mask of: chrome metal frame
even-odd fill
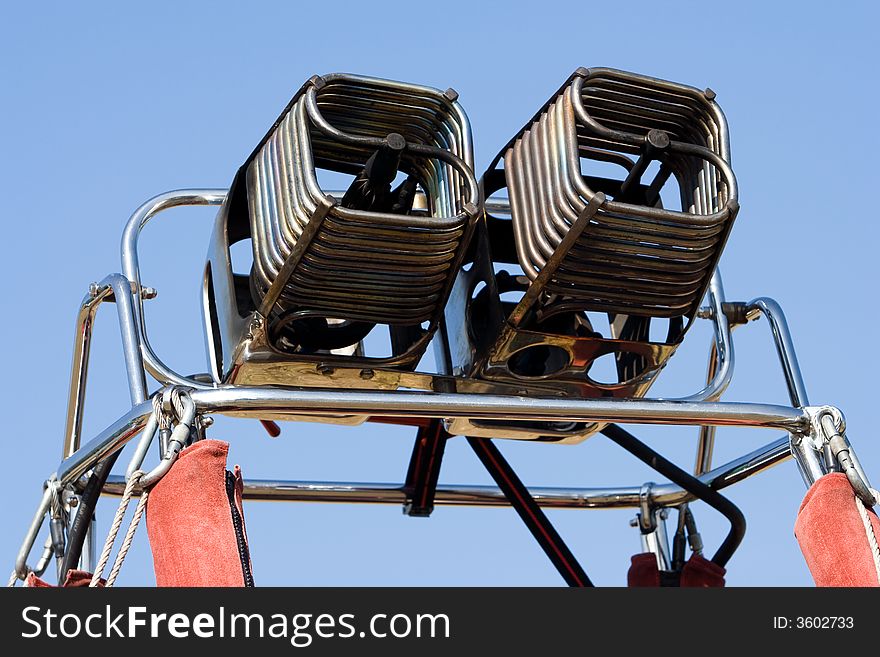
[[[47,480],[14,566],[19,580],[57,561],[59,582],[71,567],[94,567],[94,512],[100,495],[121,495],[133,485],[146,489],[169,471],[182,447],[204,438],[213,414],[258,419],[272,432],[274,419],[354,425],[369,421],[420,427],[403,484],[254,480],[244,482],[245,500],[402,504],[409,515],[429,515],[434,505],[513,507],[569,585],[590,586],[589,578],[542,508],[636,508],[643,549],[655,554],[660,569],[674,576],[684,561],[686,538],[696,555],[703,549],[689,503],[700,499],[728,519],[731,529],[711,560],[724,566],[745,534],[745,517],[719,491],[793,456],[807,486],[831,471],[843,472],[864,504],[874,505],[874,492],[846,436],[846,420],[836,407],[810,405],[783,311],[773,299],[728,302],[717,263],[739,208],[726,122],[713,92],[612,69],[578,69],[500,152],[479,182],[474,175],[471,127],[454,91],[346,74],[314,76],[299,90],[236,175],[230,189],[179,190],[155,196],[137,209],[124,228],[121,272],[91,285],[78,310],[61,462]],[[144,304],[156,291],[143,286],[138,254],[139,234],[154,217],[170,207],[218,205],[201,288],[208,372],[185,376],[167,365],[150,345]],[[491,438],[575,444],[598,432],[673,483],[594,488],[525,487]],[[93,325],[98,308],[108,300],[116,305],[131,403],[130,410],[88,441],[82,435]],[[769,321],[791,405],[720,401],[734,376],[735,356],[732,329],[763,316]],[[672,399],[646,398],[651,384],[697,318],[713,323],[706,384],[690,395]],[[693,476],[617,424],[653,424],[700,427]],[[437,485],[445,445],[453,436],[464,436],[497,486]],[[715,429],[720,426],[773,429],[787,434],[745,455],[712,468]],[[254,262],[249,275],[233,272],[230,245],[250,237]],[[365,354],[364,339],[377,326],[387,326],[391,355]],[[325,191],[317,179],[319,169],[355,177],[347,192]],[[615,358],[616,378],[604,383],[590,373],[594,362],[607,354]],[[110,473],[124,446],[140,434],[124,478]],[[50,532],[34,569],[27,562],[48,515]],[[161,463],[144,475],[141,464],[157,434]],[[678,510],[678,528],[670,551],[665,521],[670,507]],[[437,351],[433,371],[417,370],[431,342]],[[650,336],[651,321],[667,320],[666,338]],[[650,183],[641,182],[655,162],[658,170]],[[601,171],[608,163],[621,167],[607,177]],[[159,384],[150,396],[147,373]],[[663,207],[674,190],[680,199]]]
[[[344,415],[395,418],[442,418],[452,427],[458,421],[504,420],[683,425],[702,427],[732,426],[777,429],[789,434],[725,464],[708,470],[711,449],[704,433],[698,445],[698,479],[718,491],[794,456],[807,484],[829,471],[814,407],[808,407],[805,388],[782,310],[772,299],[760,298],[745,305],[749,320],[764,315],[769,321],[792,401],[792,406],[718,401],[733,375],[734,350],[720,276],[716,271],[708,296],[709,304],[697,316],[713,322],[715,333],[708,385],[693,395],[679,399],[582,399],[526,397],[467,387],[458,376],[414,372],[396,382],[396,387],[411,389],[341,390],[271,386],[218,385],[209,375],[183,376],[167,366],[153,350],[148,340],[143,301],[153,293],[141,285],[137,248],[140,231],[158,212],[181,205],[221,205],[225,190],[184,190],[160,195],[141,206],[127,223],[122,242],[123,275],[116,274],[93,286],[79,310],[62,462],[48,479],[37,510],[18,555],[14,569],[22,580],[33,569],[27,562],[56,493],[67,490],[80,493],[89,472],[118,452],[143,429],[153,409],[146,393],[145,374],[150,373],[162,386],[181,385],[188,387],[198,415],[215,414],[264,419],[324,420]],[[116,302],[133,407],[91,440],[82,443],[80,437],[92,323],[98,307],[104,301]],[[244,497],[249,500],[396,504],[405,502],[408,490],[397,484],[249,480],[245,482]],[[550,508],[639,508],[645,504],[644,485],[616,488],[530,488],[537,505]],[[436,490],[435,504],[459,506],[499,506],[508,504],[500,489],[489,486],[440,486]],[[652,508],[677,507],[693,500],[694,496],[673,484],[652,485],[648,497]],[[111,475],[103,489],[105,494],[120,495],[125,479]],[[831,408],[841,433],[845,426],[840,412]]]

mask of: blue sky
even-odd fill
[[[178,187],[224,187],[298,87],[312,74],[346,71],[457,89],[473,124],[478,172],[577,66],[609,66],[714,89],[728,120],[742,208],[721,265],[730,300],[772,295],[786,308],[812,402],[837,404],[846,412],[850,436],[867,470],[880,482],[880,450],[870,418],[878,357],[875,342],[878,229],[873,155],[878,152],[876,7],[871,3],[691,3],[685,2],[405,3],[151,3],[135,6],[112,3],[15,3],[0,9],[0,186],[6,238],[1,243],[4,375],[0,378],[6,486],[0,548],[10,567],[45,480],[60,456],[75,311],[90,282],[120,269],[118,242],[126,219],[143,199]],[[407,518],[395,507],[253,504],[245,507],[258,585],[559,585],[561,580],[511,510],[439,508],[431,519]],[[403,477],[412,443],[411,430],[385,426],[346,429],[310,424],[286,424],[281,439],[270,440],[255,422],[221,419],[211,435],[232,442],[230,461],[242,464],[246,476],[396,482]],[[205,371],[197,290],[213,214],[206,209],[174,210],[146,231],[143,241],[143,279],[161,294],[148,308],[153,344],[178,371]],[[803,585],[812,583],[791,531],[804,486],[792,462],[728,490],[750,521],[744,544],[728,565],[730,585]],[[600,436],[573,447],[503,442],[500,447],[528,484],[586,486],[633,484],[660,479]],[[623,585],[630,555],[639,551],[638,532],[628,526],[630,511],[557,511],[549,514],[595,583]],[[98,319],[85,422],[87,433],[101,429],[127,409],[128,397],[113,310],[107,307]],[[737,373],[727,399],[785,403],[786,393],[766,326],[758,323],[736,331]],[[653,390],[663,396],[691,393],[701,386],[709,338],[708,326],[697,326]],[[639,430],[650,443],[686,467],[692,464],[697,430],[668,427]],[[489,483],[475,456],[460,439],[450,442],[441,482]],[[778,437],[773,431],[719,430],[716,461],[720,463]],[[143,528],[118,583],[151,584],[154,578]],[[703,505],[694,505],[695,514],[710,554],[725,534],[722,519]],[[115,502],[105,499],[98,510],[104,532]]]

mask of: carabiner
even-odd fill
[[[153,485],[168,472],[189,439],[192,425],[195,419],[196,413],[195,405],[189,393],[184,388],[173,388],[172,397],[176,398],[180,406],[177,424],[174,428],[168,441],[168,447],[158,465],[151,471],[140,478],[140,485],[143,489]],[[178,412],[177,405],[175,403],[175,411]]]
[[[174,410],[177,415],[177,424],[171,433],[159,464],[152,470],[140,478],[139,484],[141,488],[147,488],[154,484],[166,474],[189,439],[191,429],[196,413],[195,405],[186,389],[175,387],[154,395],[154,412],[148,419],[139,442],[126,471],[127,482],[141,467],[156,433],[160,426],[160,415],[166,405]]]
[[[827,409],[821,409],[819,413],[819,420],[825,440],[842,471],[846,476],[854,492],[867,507],[871,508],[879,502],[856,466],[854,456],[851,452],[852,449],[845,437],[838,429],[838,424],[835,420],[834,413]]]

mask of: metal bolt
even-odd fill
[[[70,508],[75,508],[78,506],[79,502],[79,498],[74,495],[72,495],[67,498],[66,503]]]
[[[639,526],[639,517],[635,517],[629,520],[629,526],[634,528]]]
[[[335,368],[329,365],[325,364],[320,364],[316,366],[316,371],[322,375],[329,376],[335,373]]]
[[[369,380],[373,378],[375,374],[374,370],[370,369],[364,369],[360,371],[360,378],[365,380]]]
[[[662,151],[669,147],[670,141],[668,134],[661,130],[651,129],[646,136],[645,140],[649,148],[653,148],[657,151]]]
[[[144,299],[153,299],[157,297],[158,293],[156,289],[151,287],[145,287],[141,286],[141,297]]]
[[[96,282],[92,282],[89,286],[88,292],[91,298],[97,298],[99,291],[99,284]]]
[[[249,339],[253,339],[257,333],[261,331],[263,324],[263,319],[259,316],[254,316],[249,324],[247,338]]]

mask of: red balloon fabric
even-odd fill
[[[202,440],[183,450],[172,468],[151,490],[146,513],[148,534],[153,556],[157,587],[241,587],[246,585],[245,568],[250,573],[251,566],[244,523],[241,499],[243,484],[240,470],[237,465],[231,475],[234,479],[234,492],[232,502],[228,493],[226,464],[229,444],[216,440]],[[234,519],[233,503],[238,513],[242,541],[240,545]]]
[[[726,569],[696,554],[692,554],[683,567],[677,584],[682,587],[724,587]],[[628,587],[661,587],[661,577],[656,558],[652,553],[642,553],[633,556],[627,578]],[[664,577],[664,582],[670,581]]]
[[[801,505],[795,525],[795,534],[816,585],[822,587],[880,587],[880,581],[865,526],[859,512],[853,489],[843,473],[831,473],[817,480],[808,491]],[[875,537],[880,538],[880,520],[873,510],[868,510],[867,515]]]

